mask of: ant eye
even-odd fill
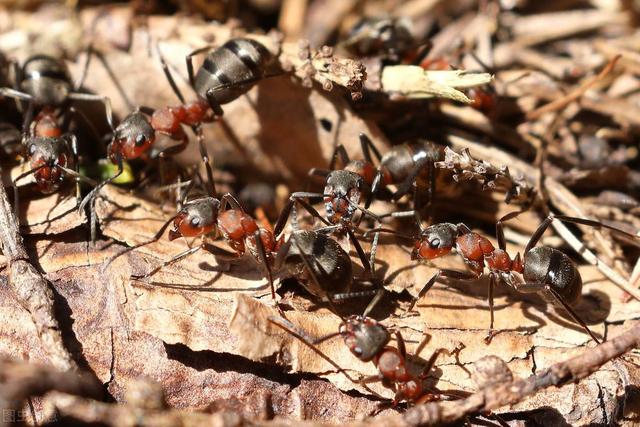
[[[141,146],[145,144],[146,139],[144,135],[141,134],[136,136],[135,143],[136,146]]]
[[[35,144],[31,144],[29,147],[28,151],[30,155],[33,155],[36,151],[36,146]]]
[[[360,347],[354,347],[353,349],[353,353],[359,356],[360,355],[362,355],[363,351]]]
[[[436,238],[433,239],[429,242],[431,243],[429,243],[432,248],[438,248],[440,245],[440,239]]]
[[[196,217],[191,218],[190,222],[191,226],[195,227],[199,227],[201,222],[201,218],[196,216]]]

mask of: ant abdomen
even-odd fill
[[[420,140],[415,142],[402,144],[394,147],[382,157],[381,163],[381,167],[391,178],[394,183],[399,183],[405,180],[412,172],[418,162],[423,162],[432,163],[444,159],[444,147],[426,140]]]
[[[323,298],[327,293],[331,294],[344,292],[350,288],[353,280],[352,262],[350,257],[336,241],[323,234],[308,230],[294,231],[281,250],[285,251],[280,257],[278,268],[282,267],[287,271],[289,276],[298,279],[311,294]],[[309,279],[310,275],[301,256],[301,250],[309,259],[314,260],[312,264],[313,274],[318,277],[317,282],[321,283],[327,288],[323,289],[316,289],[313,281]]]
[[[205,99],[212,97],[221,105],[232,101],[250,90],[253,85],[265,74],[265,66],[271,61],[272,56],[266,47],[254,40],[248,39],[233,39],[228,41],[220,47],[209,53],[195,76],[194,87],[199,96]],[[242,82],[247,80],[246,84],[233,85],[234,82]]]
[[[72,86],[70,74],[66,65],[62,60],[44,55],[37,55],[28,59],[23,66],[22,71],[22,80],[20,83],[20,89],[32,96],[37,105],[61,106],[68,98],[69,93],[72,91]]]
[[[577,301],[582,293],[582,280],[575,264],[566,254],[554,248],[543,246],[533,248],[525,254],[524,263],[523,277],[526,283],[539,283],[548,285],[554,290],[569,304]],[[550,302],[555,303],[555,300],[549,299]]]

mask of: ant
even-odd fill
[[[279,234],[284,229],[294,205],[300,204],[313,216],[321,220],[326,226],[323,231],[346,232],[363,262],[367,261],[361,246],[355,237],[353,230],[358,226],[362,216],[355,222],[354,214],[357,210],[374,219],[380,218],[367,209],[371,201],[370,183],[372,183],[374,169],[371,156],[370,149],[379,158],[380,154],[369,138],[364,134],[360,134],[361,145],[365,159],[351,161],[342,144],[335,149],[328,169],[311,169],[309,174],[315,176],[321,176],[326,179],[323,193],[309,192],[295,192],[290,195],[289,200],[281,212],[274,227],[275,234]],[[323,198],[326,217],[325,219],[307,200],[314,198]],[[339,156],[344,164],[344,169],[334,169]],[[367,197],[366,207],[362,208],[359,204],[363,195]]]
[[[164,74],[173,91],[180,101],[181,105],[164,107],[156,110],[146,107],[140,107],[126,117],[114,131],[112,140],[108,147],[108,153],[111,160],[118,168],[114,176],[102,182],[87,195],[81,204],[80,210],[92,200],[101,188],[115,180],[123,171],[123,161],[138,158],[148,151],[155,141],[156,132],[167,135],[180,142],[159,152],[156,156],[161,159],[167,156],[174,155],[184,150],[189,142],[182,125],[186,125],[192,127],[199,143],[201,156],[204,163],[209,181],[213,183],[213,175],[200,124],[213,121],[214,115],[222,116],[223,112],[220,105],[234,100],[251,89],[257,81],[265,76],[265,68],[272,60],[271,54],[261,43],[250,39],[233,39],[208,54],[203,64],[194,76],[192,56],[210,49],[208,47],[199,49],[189,54],[186,58],[190,84],[198,95],[198,99],[188,104],[174,79],[158,45],[156,46]]]
[[[247,251],[265,268],[273,299],[275,300],[275,291],[271,266],[273,259],[273,254],[277,252],[282,244],[282,240],[276,238],[273,232],[269,229],[260,227],[254,218],[246,213],[236,198],[227,192],[221,199],[211,196],[202,197],[186,202],[177,214],[168,220],[150,240],[128,248],[114,256],[106,263],[105,268],[116,258],[125,253],[160,240],[169,226],[173,225],[168,234],[168,239],[172,241],[181,237],[204,237],[210,234],[221,235],[234,252],[225,251],[204,241],[199,245],[177,254],[145,274],[131,276],[139,280],[147,278],[155,274],[163,268],[191,255],[202,249],[215,254],[222,253],[227,256],[236,259],[244,255]]]
[[[38,189],[46,195],[57,191],[66,176],[72,177],[76,183],[76,196],[79,204],[81,195],[80,182],[86,182],[92,185],[97,185],[94,181],[78,173],[78,147],[76,135],[67,133],[63,134],[62,128],[58,125],[56,116],[52,108],[44,108],[31,123],[29,132],[23,135],[22,142],[25,152],[25,156],[29,162],[30,169],[16,177],[12,183],[14,191],[14,207],[17,217],[19,217],[19,194],[17,186],[17,182],[33,173]]]
[[[270,322],[286,331],[307,345],[341,372],[352,382],[365,386],[369,383],[381,381],[384,385],[393,389],[395,394],[393,401],[394,408],[400,401],[406,401],[417,404],[441,399],[441,395],[428,392],[423,385],[423,381],[427,378],[440,354],[449,352],[442,348],[436,350],[429,359],[419,375],[414,375],[408,367],[408,359],[404,339],[399,331],[394,332],[397,343],[397,348],[388,346],[391,336],[391,332],[375,320],[366,316],[354,315],[345,318],[339,315],[333,304],[331,305],[342,320],[339,331],[313,340],[286,319],[272,316],[268,318]],[[376,375],[355,380],[341,367],[317,348],[318,344],[338,336],[342,337],[346,345],[352,354],[363,362],[372,361],[379,371]],[[312,261],[302,249],[298,247],[303,262],[310,273],[310,277],[316,287],[323,289],[315,273],[317,268],[312,267]],[[415,358],[429,342],[431,336],[427,335],[419,345],[413,357]],[[299,245],[298,239],[294,239],[295,244]],[[331,303],[332,298],[327,294]]]
[[[116,258],[128,252],[159,240],[170,225],[173,225],[168,234],[169,241],[182,237],[203,237],[209,234],[219,234],[235,252],[231,253],[203,241],[201,245],[187,249],[161,264],[146,274],[131,277],[135,279],[145,279],[155,274],[163,268],[191,255],[201,249],[217,255],[222,254],[236,260],[247,251],[264,267],[271,291],[272,299],[276,301],[274,281],[274,271],[286,272],[287,276],[295,278],[314,296],[322,296],[324,291],[309,284],[308,273],[300,262],[300,246],[305,254],[313,256],[322,266],[322,277],[332,284],[331,292],[336,291],[336,298],[341,299],[365,295],[366,292],[349,292],[353,279],[351,258],[337,242],[320,232],[305,230],[295,230],[286,242],[269,228],[259,226],[256,220],[246,213],[235,197],[228,193],[219,200],[212,196],[203,197],[187,202],[177,214],[168,220],[150,240],[128,248],[114,256],[105,265],[104,269]],[[292,238],[301,242],[299,246],[292,246]]]
[[[411,259],[432,260],[446,255],[455,247],[471,271],[470,274],[451,270],[441,269],[428,281],[413,300],[407,312],[411,311],[419,299],[424,296],[440,277],[449,277],[462,280],[471,280],[479,278],[487,267],[489,276],[489,290],[488,295],[490,314],[490,327],[485,340],[488,344],[494,335],[493,288],[497,282],[502,282],[520,292],[527,293],[540,293],[546,302],[564,308],[575,322],[599,345],[600,341],[571,307],[582,295],[582,280],[576,264],[565,254],[557,249],[546,246],[536,246],[543,235],[554,220],[600,228],[609,229],[633,238],[639,237],[619,229],[593,220],[560,215],[549,215],[539,226],[530,238],[521,257],[519,252],[513,259],[506,251],[506,242],[502,223],[516,217],[524,211],[517,211],[508,214],[499,219],[496,224],[496,235],[498,243],[498,249],[486,238],[472,231],[464,224],[438,223],[423,229],[417,237],[410,237],[391,230],[378,229],[374,231],[392,233],[415,241]]]

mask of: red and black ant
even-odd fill
[[[523,211],[517,211],[504,216],[496,222],[497,250],[488,239],[472,231],[465,224],[440,223],[424,228],[417,237],[406,236],[392,230],[376,229],[377,232],[387,232],[415,240],[412,259],[432,260],[447,255],[455,247],[472,273],[465,273],[452,270],[441,269],[427,282],[413,301],[407,311],[411,311],[417,302],[432,287],[439,277],[449,277],[463,280],[478,279],[487,267],[489,276],[489,290],[488,295],[490,314],[490,327],[485,341],[489,342],[494,335],[493,288],[497,282],[502,282],[523,293],[540,293],[545,301],[565,309],[569,314],[591,337],[597,343],[601,343],[571,306],[578,300],[582,293],[582,280],[577,267],[570,257],[557,249],[546,246],[536,246],[544,233],[554,220],[600,228],[606,228],[633,238],[640,237],[593,220],[559,215],[549,215],[534,232],[524,250],[522,258],[519,253],[513,258],[506,252],[506,241],[503,229],[503,222],[514,218]]]
[[[34,175],[37,187],[44,194],[49,194],[57,191],[66,176],[72,177],[76,184],[76,196],[79,204],[81,195],[80,181],[85,182],[91,185],[97,185],[94,181],[78,173],[78,147],[76,135],[63,132],[62,128],[58,124],[58,119],[53,109],[44,108],[31,123],[28,133],[23,135],[22,144],[31,169],[15,177],[12,184],[14,191],[14,207],[17,216],[19,212],[19,194],[17,186],[18,181],[30,175]]]
[[[270,322],[283,329],[302,341],[335,367],[354,383],[366,386],[367,383],[380,382],[394,390],[395,394],[393,401],[395,407],[400,401],[407,401],[416,404],[443,398],[439,395],[425,390],[423,383],[433,368],[438,356],[442,353],[449,353],[446,349],[441,348],[435,351],[424,366],[421,373],[416,376],[409,368],[407,355],[403,337],[399,331],[394,332],[397,343],[397,349],[388,345],[392,335],[387,328],[373,319],[365,316],[354,315],[346,318],[341,316],[342,322],[338,332],[316,339],[312,339],[286,319],[278,317],[268,317]],[[355,380],[341,367],[316,347],[320,343],[338,336],[342,337],[345,343],[353,355],[363,362],[372,361],[380,372],[376,375]],[[311,279],[317,288],[323,288],[314,272],[318,270],[312,266],[313,260],[309,258],[300,247],[301,258],[310,274]],[[428,334],[419,345],[413,357],[416,357],[430,340]],[[298,241],[294,239],[294,244],[299,245]],[[334,311],[338,313],[332,303]],[[331,303],[331,297],[327,295]]]
[[[181,102],[179,106],[168,106],[156,110],[146,107],[140,107],[126,117],[115,130],[108,148],[110,160],[118,166],[117,172],[110,178],[101,183],[87,195],[81,204],[81,208],[91,201],[102,187],[114,181],[123,172],[123,161],[140,157],[151,148],[155,140],[156,131],[180,142],[157,153],[156,157],[161,158],[177,154],[186,148],[189,140],[183,128],[183,124],[189,126],[193,129],[199,143],[201,156],[206,168],[208,180],[213,183],[213,175],[200,125],[214,120],[214,115],[222,116],[223,112],[219,105],[230,102],[248,91],[260,79],[265,76],[265,67],[271,60],[271,53],[261,44],[251,39],[233,39],[209,53],[195,76],[191,60],[192,56],[206,50],[200,49],[189,54],[186,58],[190,84],[199,96],[196,101],[187,103],[176,83],[164,58],[156,45],[163,71],[173,91]]]
[[[284,276],[295,278],[313,295],[321,298],[328,291],[338,299],[367,295],[367,292],[350,292],[353,279],[351,258],[337,242],[320,232],[295,229],[290,238],[286,241],[268,227],[260,227],[254,218],[247,214],[237,200],[230,194],[225,194],[220,200],[211,196],[199,198],[186,203],[178,213],[164,224],[151,240],[128,248],[111,258],[106,264],[105,268],[116,258],[127,252],[159,240],[169,226],[173,225],[168,234],[169,241],[182,237],[204,237],[209,234],[219,234],[235,252],[230,254],[213,245],[204,242],[200,245],[181,252],[144,275],[131,276],[136,279],[142,279],[150,277],[165,267],[202,249],[217,255],[231,256],[236,259],[247,251],[264,267],[271,290],[273,300],[275,300],[274,272],[284,273]],[[321,267],[313,272],[332,284],[330,289],[316,289],[308,278],[310,274],[300,260],[300,247],[306,256],[312,256]],[[298,240],[299,245],[292,245],[293,240]]]
[[[322,193],[309,192],[295,192],[290,195],[289,200],[280,214],[274,228],[274,232],[278,234],[282,232],[289,218],[294,205],[299,204],[305,208],[310,214],[319,219],[327,226],[322,231],[346,232],[364,264],[368,263],[361,246],[354,235],[354,229],[360,223],[354,216],[356,211],[360,211],[364,214],[374,219],[379,217],[360,205],[361,197],[366,196],[369,200],[370,190],[370,184],[373,178],[373,166],[370,149],[379,157],[379,152],[365,134],[360,134],[361,145],[365,159],[351,161],[342,144],[338,146],[332,156],[328,170],[312,169],[310,175],[322,176],[326,178],[324,190]],[[322,198],[325,205],[326,219],[307,201],[314,198]],[[338,156],[342,161],[345,169],[334,169]]]

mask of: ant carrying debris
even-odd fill
[[[374,382],[381,382],[386,386],[392,388],[395,394],[393,401],[393,407],[397,406],[399,402],[406,401],[415,404],[436,400],[440,400],[444,397],[439,393],[433,393],[425,389],[423,383],[432,370],[439,355],[443,353],[452,354],[444,348],[437,349],[431,356],[418,375],[413,374],[408,365],[408,357],[403,337],[399,331],[394,332],[397,343],[397,348],[388,346],[391,336],[391,332],[381,324],[371,318],[359,315],[353,315],[346,318],[340,316],[341,320],[339,331],[313,340],[286,319],[274,316],[267,318],[270,322],[286,331],[307,345],[341,372],[350,380],[356,384],[365,385]],[[338,336],[342,337],[346,345],[354,356],[363,362],[373,362],[378,369],[378,374],[357,380],[353,379],[349,374],[334,361],[317,348],[318,344]],[[315,272],[318,269],[313,267],[314,260],[307,256],[299,246],[301,258],[310,274],[310,278],[318,289],[324,288]],[[427,335],[417,348],[412,358],[416,358],[429,341],[431,337]],[[294,243],[298,246],[298,240],[294,238]],[[332,303],[335,313],[339,315]],[[331,303],[331,296],[327,295]]]
[[[554,220],[589,226],[596,228],[606,228],[635,239],[640,237],[593,220],[559,215],[549,215],[534,232],[524,250],[522,257],[518,254],[512,258],[506,251],[506,241],[503,229],[503,222],[514,218],[524,211],[517,211],[506,215],[496,222],[496,231],[498,249],[486,238],[470,230],[465,224],[439,223],[425,228],[415,237],[407,236],[388,229],[374,229],[378,232],[386,232],[414,240],[415,244],[412,253],[412,259],[432,260],[447,255],[455,247],[472,273],[465,273],[453,270],[441,269],[425,284],[406,312],[411,311],[418,300],[424,296],[440,277],[449,277],[462,280],[473,280],[479,278],[487,267],[489,276],[489,290],[488,295],[490,314],[490,322],[489,331],[485,341],[490,342],[494,334],[493,288],[497,282],[502,282],[523,293],[539,293],[547,302],[565,309],[576,323],[599,345],[600,341],[572,308],[582,294],[582,280],[576,264],[565,254],[557,249],[546,246],[536,246],[544,233]]]

